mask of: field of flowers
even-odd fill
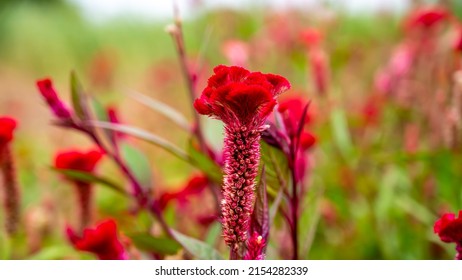
[[[74,7],[59,1],[21,1],[0,6],[0,259],[455,259],[462,259],[462,173],[462,5],[457,1],[441,1],[437,4],[415,4],[403,15],[384,12],[352,15],[329,6],[312,10],[213,10],[183,21],[179,13],[164,22],[149,22],[129,17],[105,22],[87,22]]]

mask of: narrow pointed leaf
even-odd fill
[[[124,189],[124,188],[108,179],[95,175],[91,173],[78,171],[74,170],[64,169],[59,169],[52,167],[51,168],[52,170],[56,172],[66,176],[66,177],[90,183],[95,183],[103,185],[112,189],[124,195],[128,195],[128,194]]]
[[[187,119],[179,112],[173,108],[166,104],[149,97],[143,94],[137,92],[131,91],[130,96],[139,102],[145,105],[166,117],[181,128],[188,132],[191,132],[191,127]]]
[[[142,185],[144,187],[147,189],[151,188],[153,183],[152,172],[149,161],[143,153],[136,148],[126,143],[122,143],[120,146],[121,155],[125,162],[128,166],[130,170],[135,176]]]
[[[181,249],[181,245],[173,239],[165,237],[155,237],[149,234],[145,233],[134,233],[132,234],[127,234],[136,247],[144,251],[157,253],[163,255],[173,255],[177,253]]]
[[[179,232],[172,229],[172,233],[177,241],[183,246],[183,248],[196,258],[202,260],[222,260],[223,258],[218,251],[217,251],[211,246],[199,240],[185,235]]]
[[[221,167],[209,157],[203,153],[197,150],[191,142],[190,143],[188,151],[193,165],[199,169],[207,175],[211,179],[215,182],[221,184],[223,179],[223,175]]]
[[[256,189],[256,198],[254,208],[251,219],[251,232],[257,232],[266,240],[268,239],[269,231],[269,211],[267,194],[266,183],[265,166],[263,166],[261,174],[260,181]]]
[[[126,125],[109,123],[107,122],[94,121],[90,121],[86,124],[96,127],[107,129],[124,133],[135,137],[155,145],[161,148],[175,156],[187,162],[191,162],[189,156],[182,150],[173,144],[166,140],[156,135],[139,128],[134,127]]]
[[[78,117],[83,120],[88,119],[88,108],[84,107],[86,106],[85,98],[86,98],[84,93],[83,88],[76,75],[74,71],[72,71],[71,74],[70,78],[71,88],[71,97],[73,108]]]

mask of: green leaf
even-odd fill
[[[78,117],[83,120],[88,119],[88,111],[86,107],[85,100],[85,95],[83,89],[83,88],[76,75],[74,71],[72,71],[71,74],[70,78],[71,84],[71,96],[73,108]]]
[[[222,226],[221,223],[218,222],[214,222],[213,224],[209,226],[209,228],[205,241],[208,245],[212,246],[214,245],[221,234],[222,230]]]
[[[207,177],[211,179],[217,183],[221,184],[223,179],[223,175],[221,167],[209,157],[203,153],[197,150],[193,145],[191,140],[188,151],[193,165],[199,169],[207,175]]]
[[[185,116],[178,111],[171,107],[166,104],[151,98],[143,94],[134,91],[129,95],[139,102],[158,112],[169,119],[178,126],[188,132],[191,132],[191,127],[188,121]]]
[[[147,233],[136,233],[132,234],[127,234],[133,242],[136,247],[144,251],[157,253],[164,255],[173,255],[177,253],[181,248],[180,244],[174,240],[166,237],[154,237]]]
[[[95,175],[91,173],[73,170],[63,169],[59,169],[52,167],[51,168],[52,170],[66,176],[67,177],[85,182],[91,183],[95,183],[103,185],[108,187],[124,195],[129,195],[124,189],[124,188],[108,179]]]
[[[170,153],[175,156],[191,164],[191,160],[187,153],[170,142],[156,135],[139,128],[134,127],[126,125],[109,123],[110,122],[90,121],[86,124],[96,127],[107,129],[124,133],[138,138],[142,140],[146,141],[159,147]]]
[[[69,256],[76,255],[76,252],[70,246],[58,245],[53,245],[55,246],[47,247],[45,248],[33,255],[28,259],[33,260],[54,260],[67,259]]]
[[[289,171],[287,159],[284,153],[280,150],[276,148],[269,145],[263,141],[261,141],[261,157],[262,167],[264,164],[265,168],[266,182],[268,186],[269,193],[272,186],[276,194],[280,188],[287,183],[287,176]]]
[[[130,170],[144,187],[148,189],[152,187],[153,181],[152,176],[152,172],[149,161],[145,155],[140,151],[134,147],[126,143],[121,143],[120,147],[121,151],[122,158],[124,159]]]
[[[269,234],[269,212],[267,194],[266,184],[265,167],[263,167],[261,172],[260,181],[256,188],[256,197],[254,207],[251,218],[251,228],[252,232],[258,232],[266,241]]]
[[[187,236],[172,229],[172,233],[177,241],[182,245],[185,250],[186,250],[192,255],[198,259],[205,260],[222,260],[223,258],[218,251],[209,245],[201,241],[191,237]]]
[[[350,133],[345,113],[344,111],[339,109],[335,109],[331,115],[331,123],[333,136],[334,140],[342,155],[346,160],[350,157],[353,151],[353,147]]]

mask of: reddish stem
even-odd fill
[[[4,200],[5,217],[6,221],[5,228],[6,226],[6,232],[11,235],[17,232],[19,221],[20,212],[19,197],[20,196],[19,191],[18,185],[16,179],[16,174],[14,164],[14,160],[12,155],[10,146],[8,144],[2,148],[4,149],[0,149],[0,169],[3,176]]]

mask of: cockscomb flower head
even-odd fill
[[[241,126],[246,126],[251,125],[258,128],[266,119],[273,109],[276,104],[275,97],[290,88],[289,82],[284,78],[280,76],[271,74],[263,74],[259,72],[251,72],[241,67],[233,66],[230,67],[221,65],[214,68],[214,75],[209,78],[207,86],[202,93],[201,97],[194,102],[194,106],[198,113],[216,118],[223,121],[226,125]]]
[[[69,227],[67,229],[67,234],[68,238],[75,248],[78,250],[89,252],[95,254],[100,260],[123,260],[127,259],[127,255],[120,240],[118,239],[117,226],[114,220],[110,219],[100,223],[94,228],[86,228],[83,232],[82,236],[80,236],[74,232],[74,230]]]
[[[456,259],[462,260],[462,209],[459,213],[458,217],[453,213],[447,213],[442,216],[439,220],[437,220],[434,226],[434,231],[440,238],[443,242],[450,243],[456,243],[456,248],[457,252]]]
[[[218,66],[214,70],[214,75],[209,78],[207,86],[200,97],[194,103],[197,112],[223,121],[225,125],[224,154],[225,159],[222,210],[223,235],[226,243],[231,249],[231,258],[241,258],[240,250],[247,238],[247,234],[250,224],[250,217],[253,209],[255,181],[258,171],[258,166],[260,158],[260,134],[265,128],[264,123],[276,104],[275,97],[290,88],[289,82],[281,76],[270,74],[263,74],[259,72],[251,72],[241,67]]]
[[[71,119],[72,112],[67,106],[59,97],[55,89],[54,88],[51,80],[49,78],[37,81],[37,86],[40,92],[49,106],[52,110],[56,117],[60,119],[65,120]]]

